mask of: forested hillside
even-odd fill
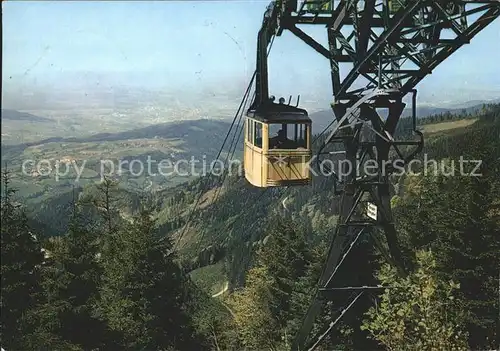
[[[36,350],[40,349],[63,350],[151,349],[158,350],[288,350],[312,295],[339,212],[339,200],[332,190],[332,180],[321,177],[314,178],[312,186],[264,190],[251,187],[244,179],[231,174],[221,187],[219,178],[204,178],[154,193],[127,193],[111,180],[75,191],[49,209],[42,206],[28,218],[24,208],[17,203],[7,174],[3,174],[2,223],[2,347],[7,350]],[[405,260],[412,269],[407,278],[399,278],[394,269],[385,263],[368,238],[361,240],[355,255],[349,256],[336,277],[340,286],[362,277],[366,282],[390,287],[373,293],[347,312],[341,323],[322,345],[322,349],[369,350],[379,349],[402,350],[495,349],[500,343],[499,298],[500,254],[500,106],[494,105],[467,117],[471,122],[462,126],[459,119],[450,117],[447,123],[457,122],[456,127],[437,128],[437,123],[422,126],[427,140],[422,155],[444,162],[426,173],[394,177],[392,202]],[[482,160],[477,176],[450,176],[448,170],[461,159]],[[228,281],[229,291],[212,298],[213,286],[222,286]],[[325,318],[318,330],[332,322]],[[54,216],[48,221],[43,219],[50,211]]]

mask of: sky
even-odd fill
[[[244,91],[254,69],[256,38],[268,1],[212,1],[109,1],[71,1],[2,1],[3,21],[3,81],[11,85],[27,87],[34,85],[68,83],[68,77],[87,77],[89,81],[104,78],[118,80],[119,84],[184,90],[190,88]],[[421,83],[419,90],[429,101],[472,100],[496,94],[500,97],[500,19],[497,20],[462,48]],[[329,62],[289,32],[275,39],[269,63],[271,93],[277,96],[305,94],[327,97],[331,95]],[[326,44],[326,30],[319,25],[307,31],[319,41]]]

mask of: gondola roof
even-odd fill
[[[297,107],[284,104],[274,103],[270,103],[258,107],[254,109],[248,109],[246,116],[255,119],[261,122],[269,124],[274,123],[311,123],[311,119],[309,118],[306,110]]]

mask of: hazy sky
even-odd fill
[[[256,37],[268,1],[168,1],[160,2],[138,1],[89,2],[79,1],[68,2],[56,1],[11,1],[3,2],[3,80],[18,85],[40,84],[53,81],[64,73],[66,78],[72,73],[87,72],[121,78],[121,84],[136,84],[146,86],[167,86],[173,89],[195,85],[206,88],[222,85],[235,90],[246,88],[245,80],[253,73]],[[477,99],[484,95],[481,91],[495,91],[500,98],[500,21],[498,19],[468,45],[460,50],[420,85],[421,94],[431,99],[449,89],[455,94],[464,95],[460,99]],[[270,60],[271,88],[275,87],[275,94],[307,94],[309,90],[328,97],[331,93],[328,61],[288,32],[275,40]],[[321,42],[325,42],[326,30],[319,26],[308,31]]]

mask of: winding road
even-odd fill
[[[221,295],[227,291],[229,286],[229,282],[225,282],[223,288],[217,293],[212,295],[213,298],[217,297]]]

